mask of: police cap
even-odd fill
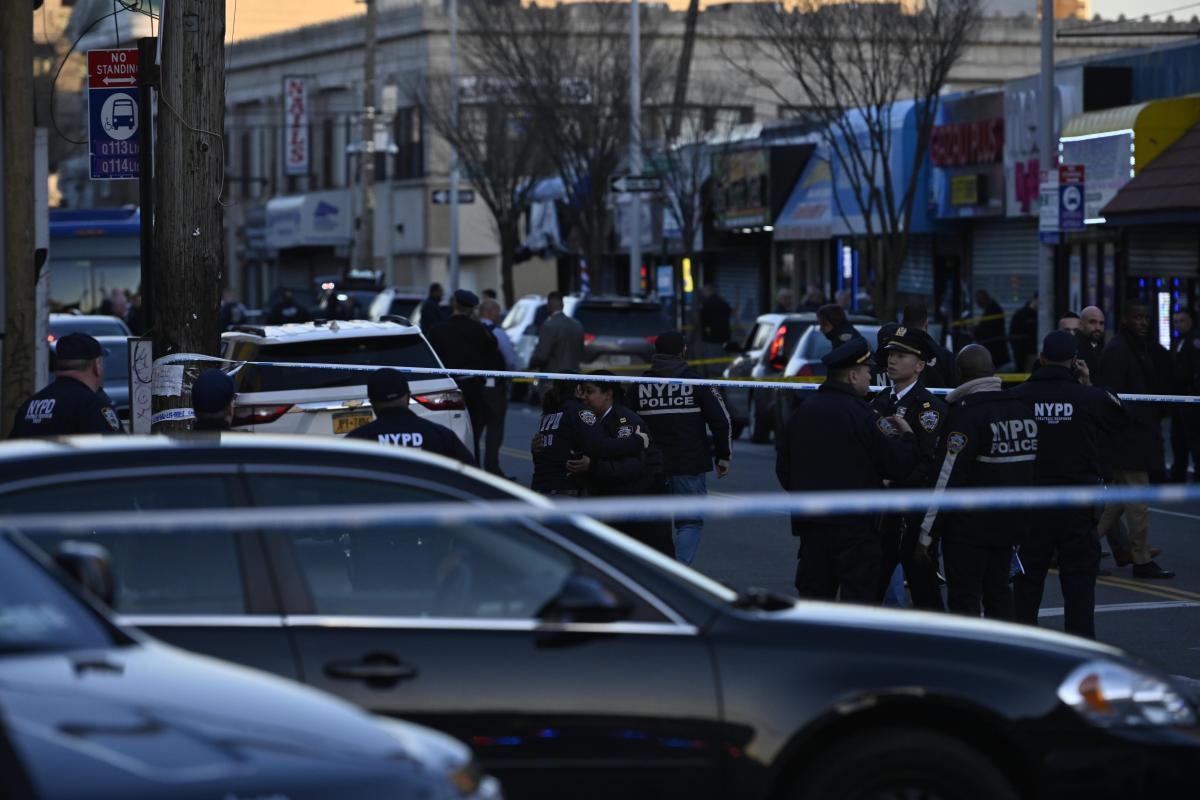
[[[928,349],[928,340],[919,329],[902,326],[895,329],[894,333],[882,348],[887,351],[913,354],[924,361],[928,361],[930,356]]]
[[[64,361],[89,361],[100,357],[104,354],[104,350],[95,338],[85,333],[75,332],[66,335],[58,339],[55,350],[55,358]]]
[[[860,365],[867,364],[871,358],[871,351],[865,339],[858,337],[854,337],[849,341],[835,348],[821,358],[822,363],[831,369],[845,369]]]
[[[405,376],[395,369],[380,369],[373,372],[367,383],[368,397],[372,406],[394,401],[410,394],[409,384]]]
[[[458,289],[453,296],[454,302],[460,306],[467,309],[472,309],[479,305],[479,297],[474,293],[465,289]]]
[[[228,407],[235,394],[235,388],[233,380],[222,369],[208,369],[200,374],[192,386],[191,395],[193,409],[199,413],[209,414],[221,412]]]
[[[1078,353],[1076,336],[1070,332],[1062,331],[1054,331],[1047,335],[1043,341],[1042,354],[1047,361],[1062,362],[1074,359]]]

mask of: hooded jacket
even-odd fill
[[[727,466],[731,458],[731,423],[729,414],[719,390],[710,386],[655,384],[637,384],[635,396],[629,398],[636,413],[642,417],[649,428],[653,443],[662,450],[667,476],[704,474],[713,470],[714,460]],[[702,378],[681,356],[656,354],[645,376],[663,378]]]

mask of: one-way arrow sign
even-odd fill
[[[610,177],[609,186],[611,192],[623,194],[630,193],[656,193],[662,191],[662,180],[660,175],[620,175]]]
[[[439,205],[447,205],[451,203],[450,191],[447,189],[443,190],[434,190],[432,193],[432,203]],[[475,193],[473,189],[460,189],[458,192],[458,204],[473,204],[475,201]]]

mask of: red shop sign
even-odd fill
[[[1003,160],[1004,140],[1004,118],[991,119],[947,124],[934,127],[931,136],[930,152],[932,163],[936,166],[958,166],[997,163]]]

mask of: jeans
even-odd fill
[[[677,516],[674,521],[673,540],[676,560],[689,566],[693,561],[698,550],[704,520],[698,516],[683,518]],[[702,473],[697,475],[677,475],[668,477],[668,486],[670,494],[680,496],[707,496],[706,474]]]

